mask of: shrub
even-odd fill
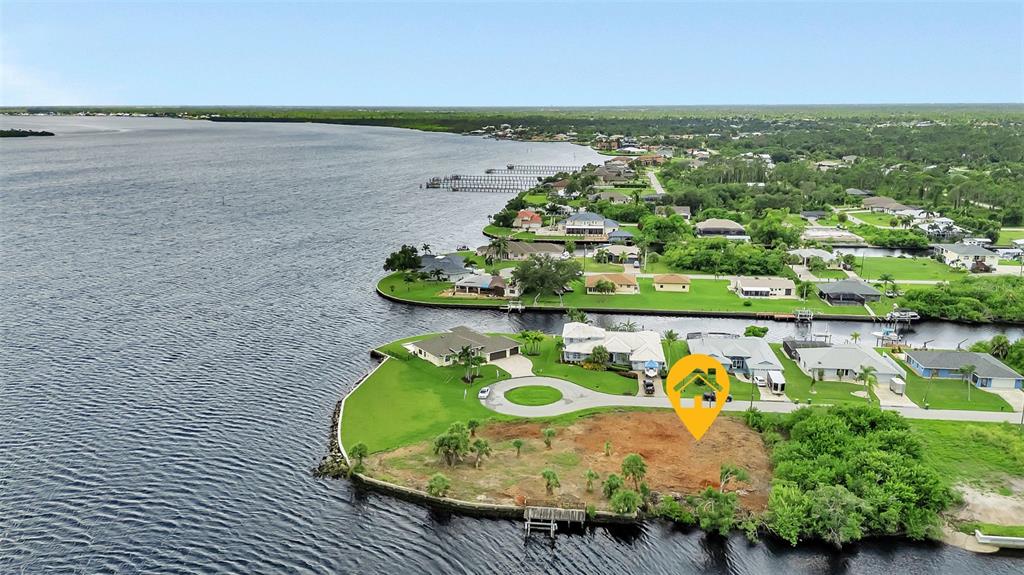
[[[450,480],[442,474],[438,473],[431,477],[428,483],[427,488],[428,493],[437,497],[445,497],[451,486]]]

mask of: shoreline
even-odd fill
[[[581,306],[574,308],[589,313],[597,313],[621,315],[643,315],[667,317],[681,317],[743,319],[789,323],[795,322],[795,318],[784,312],[707,311],[703,310],[668,310],[594,307]],[[378,282],[374,289],[379,296],[395,303],[441,309],[475,309],[491,311],[502,311],[507,302],[464,303],[460,302],[425,302],[402,298],[385,292],[380,289]],[[831,314],[815,314],[814,320],[871,323],[884,323],[882,316]],[[1024,327],[1024,322],[993,321],[989,322],[972,322],[939,318],[929,318],[921,317],[922,321],[932,321],[945,322],[958,325],[979,326],[987,325],[1013,327]],[[568,307],[564,306],[526,306],[523,312],[551,313],[564,314]]]

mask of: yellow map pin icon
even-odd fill
[[[730,387],[730,378],[721,363],[708,355],[694,354],[689,355],[678,361],[671,367],[666,379],[666,392],[675,411],[685,426],[696,440],[700,440],[710,427],[725,405]],[[682,393],[688,387],[702,383],[715,393],[714,406],[704,406],[701,396],[694,397],[692,407],[684,407],[681,402]]]

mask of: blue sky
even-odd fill
[[[17,3],[0,0],[0,105],[92,104],[185,105],[408,105],[413,106],[755,104],[969,102],[1024,102],[1024,2],[892,3],[843,2],[587,3],[299,3]]]

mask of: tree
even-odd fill
[[[976,371],[976,366],[971,364],[966,364],[957,369],[960,374],[963,382],[967,384],[968,400],[970,402],[970,393],[973,386],[970,381],[970,376]]]
[[[561,304],[563,294],[567,285],[582,276],[580,263],[574,260],[557,260],[546,255],[534,255],[519,264],[512,272],[513,279],[519,286],[523,293],[535,293],[534,305],[543,294],[557,294]]]
[[[386,259],[383,268],[387,271],[406,271],[417,270],[422,266],[422,262],[416,247],[403,244],[399,250],[390,254]]]
[[[488,441],[481,438],[479,438],[472,444],[471,449],[476,455],[474,466],[479,469],[482,458],[490,455],[492,451]]]
[[[368,454],[368,449],[365,443],[358,442],[349,449],[348,453],[350,457],[356,459],[355,471],[361,471],[363,467],[363,460]]]
[[[519,332],[520,339],[524,342],[528,354],[535,355],[539,352],[539,347],[545,337],[542,332],[535,330],[523,330]]]
[[[635,189],[630,193],[630,197],[634,206],[640,206],[642,202],[642,196],[639,190]]]
[[[728,534],[735,522],[735,512],[737,497],[736,492],[723,493],[708,486],[703,492],[691,498],[697,520],[701,529],[710,532],[716,532],[723,536]]]
[[[632,514],[636,512],[642,503],[642,498],[636,491],[625,489],[621,489],[616,491],[610,500],[610,505],[613,511],[622,514]]]
[[[599,474],[592,469],[588,469],[584,476],[586,481],[586,492],[593,492],[593,486],[594,482],[600,478]]]
[[[488,245],[489,251],[499,259],[508,259],[509,255],[509,240],[505,237],[496,237],[491,239]]]
[[[765,337],[769,330],[769,327],[751,325],[746,327],[744,334],[744,336],[749,337]]]
[[[465,454],[469,451],[469,434],[465,425],[460,422],[456,422],[451,424],[447,432],[436,437],[434,443],[434,453],[441,456],[447,465],[453,466],[457,460],[461,460]]]
[[[593,348],[589,357],[589,362],[596,365],[603,366],[607,364],[611,358],[607,348],[601,345],[598,345]]]
[[[672,352],[674,348],[675,343],[679,341],[678,334],[673,330],[669,330],[665,332],[663,339],[667,344],[666,348],[668,352],[668,365],[672,365]]]
[[[893,275],[889,273],[884,273],[879,275],[878,280],[882,282],[883,286],[883,289],[886,289],[886,291],[891,291],[887,289],[890,285],[895,286],[895,279]]]
[[[516,451],[517,458],[520,456],[521,450],[524,445],[524,440],[517,438],[512,440],[511,444]]]
[[[431,247],[429,244],[425,243],[421,246],[422,253],[425,254],[430,254],[431,252]]]
[[[609,499],[624,485],[622,478],[615,474],[610,474],[602,484],[602,490],[605,497]]]
[[[616,291],[616,287],[614,283],[606,279],[600,279],[594,286],[593,290],[598,293],[603,294],[611,294]]]
[[[482,356],[474,353],[470,360],[470,368],[475,371],[475,377],[480,377],[480,368],[486,363],[486,359]]]
[[[731,481],[749,481],[749,476],[745,469],[739,467],[729,463],[721,465],[720,470],[720,482],[719,491],[724,492],[728,483]]]
[[[480,427],[480,422],[475,419],[469,419],[466,424],[466,426],[469,431],[471,437],[475,437],[476,428]]]
[[[444,271],[440,269],[434,269],[429,272],[429,276],[436,281],[441,281],[444,279],[445,275]]]
[[[576,242],[573,240],[566,240],[564,244],[565,251],[569,253],[570,255],[574,254],[576,247]]]
[[[427,489],[428,493],[436,497],[445,497],[451,486],[450,480],[442,474],[438,473],[432,476],[428,482]]]
[[[871,389],[876,382],[877,384],[876,368],[872,366],[861,365],[856,379],[864,384],[865,390],[866,402],[871,403]]]
[[[1011,348],[1011,344],[1006,336],[1002,334],[997,334],[989,341],[989,353],[993,356],[1001,360],[1005,359],[1009,353]]]
[[[626,320],[614,326],[613,330],[617,331],[634,333],[639,330],[638,325],[632,320]]]
[[[769,495],[768,506],[765,518],[765,524],[774,533],[794,546],[799,542],[801,534],[807,534],[810,530],[809,520],[810,504],[808,495],[794,483],[786,481],[778,481],[773,484]]]
[[[541,431],[543,440],[547,448],[551,450],[552,444],[552,439],[556,436],[556,431],[552,428],[546,428]]]
[[[844,212],[840,212],[837,216],[837,221],[842,224],[845,224],[848,220],[849,219],[848,215]]]
[[[476,355],[475,351],[468,345],[462,347],[456,354],[456,361],[465,368],[463,380],[468,383],[472,382],[472,377],[473,359]]]
[[[604,448],[604,455],[607,457],[611,455],[612,451],[612,445],[611,441],[605,441]]]
[[[862,538],[863,510],[865,502],[841,485],[822,485],[810,494],[809,519],[811,532],[838,548],[844,543]]]
[[[646,475],[647,467],[641,455],[633,453],[626,456],[623,461],[621,466],[622,474],[625,479],[632,479],[635,489],[639,491],[639,485]]]
[[[850,334],[852,341],[856,344],[859,340],[861,336],[860,332],[855,331]]]
[[[551,468],[545,469],[540,473],[545,482],[545,487],[548,495],[552,495],[554,489],[560,487],[558,476]]]

